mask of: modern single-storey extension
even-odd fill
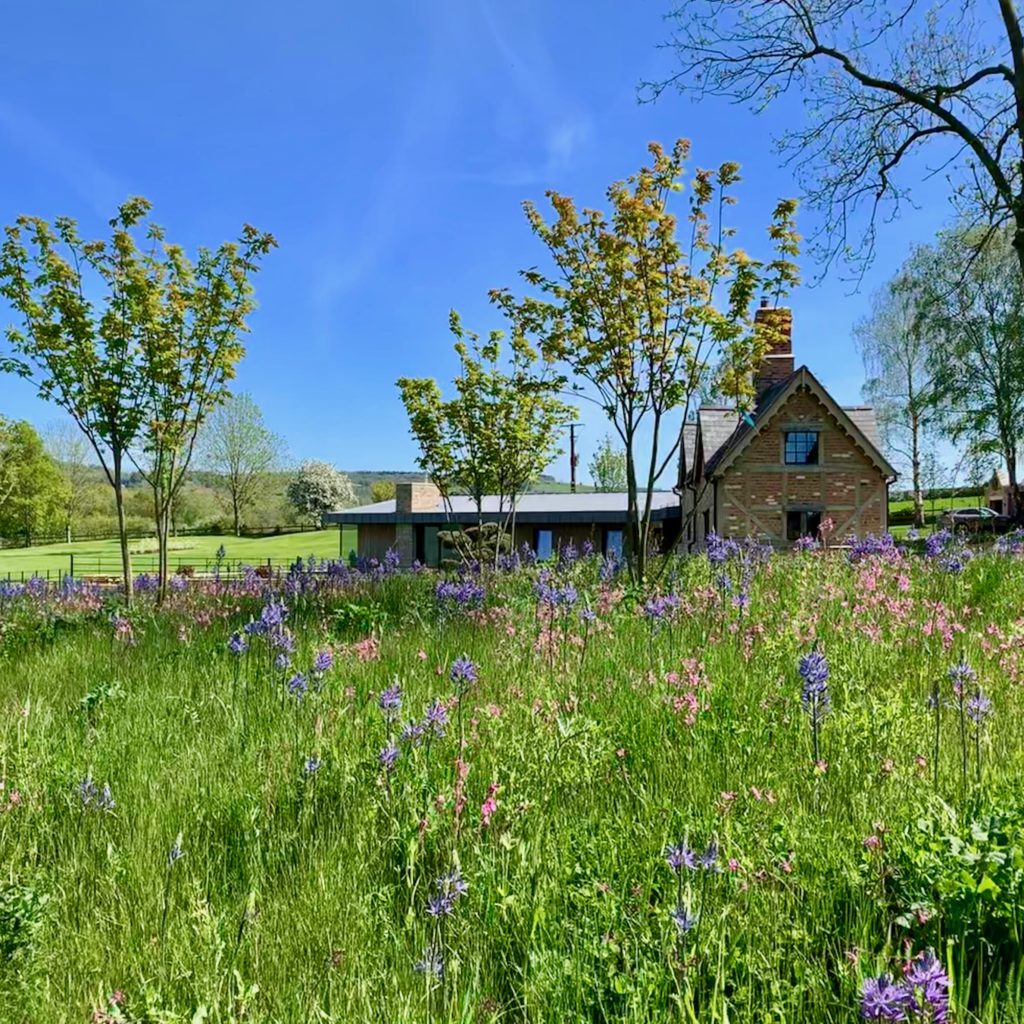
[[[396,550],[402,564],[439,565],[445,555],[438,532],[478,525],[477,505],[467,496],[451,496],[446,503],[433,482],[397,483],[395,499],[327,513],[323,517],[324,524],[356,527],[358,557],[381,559],[390,548]],[[617,555],[622,551],[627,513],[627,494],[620,492],[587,493],[525,494],[517,501],[514,546],[528,545],[543,560],[569,544],[581,548],[587,542],[598,552]],[[672,547],[678,537],[680,526],[680,500],[674,492],[667,491],[654,493],[652,521],[660,546]],[[508,516],[507,502],[503,508],[497,496],[485,496],[482,507],[482,522],[505,522]]]

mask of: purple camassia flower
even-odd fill
[[[716,532],[712,531],[707,535],[705,542],[706,554],[709,562],[713,565],[721,565],[740,552],[740,546],[735,540],[720,537]]]
[[[696,866],[696,853],[681,841],[678,845],[666,847],[664,855],[667,863],[673,871],[677,873],[683,868],[694,870]]]
[[[400,755],[399,749],[393,745],[390,744],[381,750],[378,756],[378,760],[381,767],[388,771],[392,770]]]
[[[597,617],[596,613],[588,607],[582,608],[579,613],[579,618],[582,623],[591,623],[596,621]]]
[[[946,549],[954,540],[954,536],[951,530],[947,529],[942,529],[933,533],[925,539],[924,551],[926,556],[930,558],[935,558],[942,554]]]
[[[295,638],[286,628],[271,634],[271,645],[276,649],[283,651],[288,654],[293,653],[295,648]]]
[[[259,621],[262,627],[262,632],[274,631],[281,626],[288,613],[287,608],[283,602],[277,603],[272,599],[264,607],[261,612]]]
[[[454,901],[464,895],[468,892],[468,884],[462,876],[458,869],[454,869],[438,877],[435,881],[436,888],[441,892],[450,895]]]
[[[952,574],[958,574],[963,571],[967,562],[971,556],[970,550],[961,546],[946,553],[940,558],[938,563],[941,569],[946,572]]]
[[[77,788],[81,801],[84,806],[89,806],[96,798],[99,792],[90,775],[88,775],[78,784]]]
[[[318,674],[323,674],[330,670],[333,664],[333,654],[328,648],[317,652],[313,660],[312,670]]]
[[[454,900],[451,895],[440,892],[428,898],[427,907],[426,907],[428,915],[436,918],[446,916],[452,913],[454,906]]]
[[[680,606],[679,596],[672,594],[655,595],[648,599],[644,606],[644,613],[651,620],[668,620],[672,618]]]
[[[305,675],[301,673],[297,673],[287,682],[287,687],[290,694],[300,700],[305,696],[308,691],[308,681]]]
[[[716,840],[711,840],[703,852],[696,857],[696,865],[703,870],[709,872],[718,870],[717,863],[719,852],[719,848]]]
[[[861,538],[852,535],[848,540],[849,544],[848,559],[851,563],[856,563],[870,557],[876,557],[891,562],[898,561],[902,556],[901,550],[896,544],[895,540],[889,533],[878,535],[869,534]]]
[[[444,975],[444,965],[443,958],[439,950],[435,946],[431,945],[424,950],[423,957],[414,964],[414,971],[434,978],[438,980],[442,979]]]
[[[966,700],[966,713],[969,719],[976,725],[980,726],[982,723],[992,712],[993,707],[992,701],[979,689]]]
[[[883,974],[875,978],[866,978],[862,986],[861,1015],[865,1020],[907,1021],[907,1010],[912,1006],[912,995],[906,986],[893,980],[888,974]]]
[[[477,669],[473,662],[465,657],[454,660],[450,670],[450,677],[455,684],[465,685],[469,685],[477,681]]]
[[[248,648],[248,642],[240,631],[234,631],[226,644],[228,649],[234,656],[239,656],[245,652]]]
[[[571,541],[567,544],[559,549],[559,561],[562,566],[567,566],[576,562],[579,556],[578,550]]]
[[[954,694],[958,697],[962,696],[965,692],[970,683],[974,682],[976,678],[976,672],[966,661],[961,660],[958,664],[951,666],[948,671],[948,676],[952,685]]]
[[[1024,529],[1018,528],[1004,535],[997,539],[995,547],[996,552],[1002,555],[1016,555],[1024,553]]]
[[[482,606],[486,596],[485,588],[473,579],[463,578],[457,581],[443,580],[438,582],[435,588],[435,598],[439,604],[458,610],[466,610]]]
[[[434,701],[426,709],[423,725],[425,729],[430,728],[436,736],[443,737],[447,726],[449,722],[449,718],[447,708],[439,701]]]
[[[669,915],[676,928],[679,935],[685,934],[693,928],[697,921],[697,915],[691,914],[689,910],[683,904],[679,904]]]
[[[281,651],[274,659],[274,665],[278,670],[283,671],[289,668],[291,661],[287,653]]]
[[[456,868],[435,879],[436,894],[428,899],[427,912],[431,917],[441,917],[451,914],[457,901],[468,892],[468,884]]]
[[[169,584],[171,591],[181,592],[187,589],[188,585],[188,579],[183,575],[175,575],[170,578]]]
[[[581,553],[583,557],[588,557],[594,553],[594,544],[589,540],[585,540],[581,547]]]
[[[805,711],[818,723],[830,709],[830,696],[827,684],[829,669],[826,657],[816,649],[801,658],[799,665],[799,674],[803,680],[802,703]]]
[[[400,684],[396,681],[393,685],[381,691],[378,701],[378,705],[381,711],[389,718],[395,718],[401,709],[402,703],[402,694]]]
[[[906,968],[905,979],[918,1012],[929,1015],[927,1019],[935,1024],[946,1024],[949,1012],[949,979],[942,965],[937,958],[933,950],[929,948],[915,958]]]
[[[424,722],[410,721],[404,727],[400,736],[401,741],[413,746],[420,746],[425,730]]]
[[[306,758],[303,769],[303,774],[307,776],[311,776],[318,772],[322,766],[322,761],[318,756],[314,755]]]
[[[793,545],[795,551],[800,552],[808,552],[816,550],[820,547],[819,542],[813,537],[809,535],[805,535],[798,538]]]

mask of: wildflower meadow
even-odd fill
[[[777,554],[756,544],[713,540],[707,554],[657,563],[641,588],[613,561],[568,548],[541,564],[526,550],[494,569],[400,571],[392,558],[358,567],[310,560],[279,574],[177,579],[160,611],[145,577],[130,614],[112,589],[34,581],[0,588],[0,1020],[26,1022],[678,1021],[691,1022],[1018,1022],[1024,1018],[1024,542],[1017,534],[971,552],[948,534],[917,550],[869,537],[837,550]]]

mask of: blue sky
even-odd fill
[[[737,159],[744,173],[733,218],[741,245],[761,255],[764,229],[777,197],[797,194],[796,183],[772,150],[771,137],[801,112],[793,99],[758,117],[722,101],[695,102],[672,94],[649,106],[637,103],[637,83],[672,71],[670,54],[659,49],[667,0],[437,0],[360,4],[323,0],[289,5],[261,0],[150,4],[53,0],[46,4],[12,4],[5,13],[6,38],[34,42],[10,47],[0,68],[0,218],[5,224],[21,213],[75,216],[86,234],[100,234],[118,202],[131,193],[149,197],[170,238],[189,246],[218,243],[248,221],[275,234],[280,244],[257,281],[259,304],[236,387],[254,395],[271,427],[286,438],[293,459],[324,458],[348,469],[409,469],[416,455],[393,381],[400,375],[450,377],[454,367],[446,313],[456,306],[468,326],[482,333],[499,324],[485,297],[490,287],[516,284],[517,270],[543,261],[544,253],[525,223],[519,204],[553,187],[590,205],[600,205],[606,185],[640,166],[648,141],[690,137],[699,166]],[[917,190],[918,209],[881,229],[879,258],[857,293],[836,274],[793,295],[795,352],[843,402],[857,402],[864,374],[850,334],[875,288],[897,267],[914,241],[926,241],[949,216],[940,181]],[[60,415],[18,380],[0,379],[0,413],[44,424]],[[598,416],[585,409],[581,465],[605,430]],[[568,478],[566,456],[551,471]],[[815,222],[805,215],[800,226],[808,234]]]

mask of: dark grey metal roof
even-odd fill
[[[517,502],[516,519],[521,523],[566,522],[600,523],[624,521],[627,509],[627,494],[623,492],[587,492],[589,493],[525,494]],[[449,500],[447,509],[444,500],[439,500],[433,509],[411,513],[397,513],[395,499],[326,513],[322,518],[325,523],[411,523],[440,524],[448,522],[476,523],[477,511],[473,499],[467,496],[453,496]],[[658,521],[673,517],[679,513],[679,497],[671,491],[656,491],[652,499],[653,518]],[[485,521],[503,520],[508,514],[507,502],[503,508],[497,495],[487,495],[483,499],[482,512]]]

